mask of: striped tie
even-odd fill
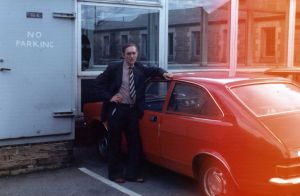
[[[134,79],[133,70],[133,66],[129,66],[129,84],[130,96],[133,101],[134,103],[135,101],[136,95],[135,88]]]

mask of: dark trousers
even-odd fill
[[[137,112],[135,108],[125,104],[116,104],[110,108],[110,112],[108,120],[108,175],[109,179],[113,179],[121,177],[130,178],[136,178],[141,176],[142,149],[139,132],[139,125]],[[121,156],[121,144],[122,134],[123,132],[127,140],[128,152],[128,158],[126,166],[126,170],[124,172]]]

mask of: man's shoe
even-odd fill
[[[118,178],[113,179],[111,180],[117,183],[125,183],[125,179],[120,177]]]
[[[140,178],[136,178],[136,182],[143,183],[144,182],[144,178],[142,177],[138,177]]]
[[[143,177],[139,177],[135,178],[126,178],[126,180],[132,182],[136,182],[143,183],[145,181]]]

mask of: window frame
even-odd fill
[[[110,52],[111,44],[111,38],[110,34],[104,34],[102,38],[103,49],[102,53],[103,52],[102,56],[105,58],[105,57],[109,57],[110,55],[111,50]],[[105,42],[108,41],[108,43]],[[106,39],[107,38],[109,39]]]
[[[109,3],[116,4],[133,5],[142,5],[155,6],[159,5],[160,7],[164,1],[167,1],[165,0],[150,1],[146,0],[80,0],[80,2],[86,2],[90,3],[88,2],[97,3]]]
[[[102,1],[92,0],[90,1],[82,1],[78,2],[77,7],[77,13],[78,11],[77,18],[76,28],[77,42],[77,52],[76,50],[77,56],[77,75],[79,79],[85,79],[85,77],[95,77],[102,73],[102,70],[97,70],[93,71],[89,70],[82,70],[81,63],[82,59],[81,50],[82,45],[81,44],[81,37],[82,31],[81,33],[82,23],[81,19],[82,17],[82,7],[85,6],[108,7],[120,7],[132,9],[141,9],[156,10],[158,14],[158,19],[159,27],[157,45],[159,51],[158,52],[157,62],[159,67],[161,67],[164,57],[162,53],[163,44],[164,36],[162,36],[164,33],[164,19],[165,15],[163,14],[163,10],[162,1],[168,1],[166,0],[162,0],[158,3],[159,2],[149,2],[145,1],[137,2],[130,2],[122,0],[112,1],[114,2],[108,1]],[[91,57],[91,61],[92,59],[94,57]],[[130,38],[130,36],[127,37]]]
[[[201,55],[201,31],[199,30],[192,30],[191,33],[191,48],[192,46],[191,50],[192,58],[196,57],[200,57]]]
[[[129,36],[129,32],[125,32],[127,33],[123,32],[125,33],[120,34],[121,44],[124,45],[128,43],[130,38]],[[124,40],[125,37],[126,40]]]
[[[141,31],[140,34],[140,47],[139,52],[140,58],[146,57],[146,59],[149,55],[149,50],[148,48],[149,46],[148,39],[149,41],[148,34],[146,31]]]
[[[132,3],[147,4],[151,4],[151,5],[155,4],[153,5],[157,4],[161,4],[162,3],[160,2],[164,0],[157,0],[153,1],[145,0],[123,0],[124,3]]]

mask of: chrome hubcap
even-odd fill
[[[219,169],[217,168],[210,168],[205,172],[204,177],[204,188],[206,195],[211,196],[217,196],[226,194],[226,186],[227,184],[224,173]]]
[[[108,146],[107,138],[106,137],[102,138],[99,142],[98,147],[98,149],[101,155],[103,155],[107,154],[107,150]]]

